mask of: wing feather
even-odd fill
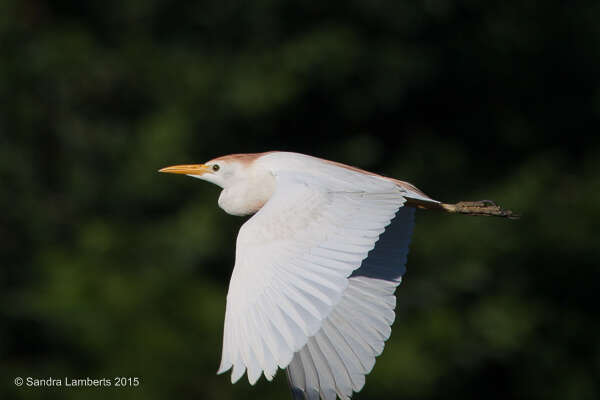
[[[322,398],[334,398],[331,394],[332,390],[342,399],[348,398],[363,387],[365,382],[365,375],[371,371],[375,363],[375,357],[383,351],[384,343],[391,333],[390,327],[395,318],[394,310],[396,303],[394,292],[399,283],[404,272],[410,237],[414,223],[414,208],[402,207],[393,222],[386,230],[367,259],[363,260],[361,267],[353,272],[339,302],[324,321],[315,336],[309,339],[309,344],[314,340],[327,356],[318,362],[307,364],[307,353],[312,353],[312,349],[308,344],[295,353],[287,373],[295,400],[317,399],[313,392],[318,392]],[[310,381],[297,378],[316,368],[318,374],[322,368],[324,375],[329,371],[336,371],[333,375],[334,381],[328,380]],[[344,370],[353,384],[349,388],[343,374]]]
[[[222,358],[219,374],[233,367],[231,379],[235,383],[247,370],[249,382],[253,385],[262,374],[271,380],[278,367],[284,368],[290,365],[304,385],[304,393],[320,393],[325,398],[346,395],[362,385],[360,375],[371,363],[369,357],[373,350],[348,353],[349,343],[380,347],[379,342],[389,335],[389,315],[370,317],[377,328],[358,329],[334,327],[330,321],[325,328],[327,334],[313,336],[323,330],[323,322],[340,306],[340,313],[334,318],[348,320],[343,314],[352,305],[367,313],[380,311],[387,303],[370,303],[356,291],[360,298],[346,305],[341,304],[352,273],[359,268],[384,230],[405,202],[402,191],[386,180],[344,171],[343,177],[312,172],[276,171],[276,189],[270,200],[239,230],[236,249],[236,261],[228,292]],[[298,362],[291,364],[294,354],[303,348],[307,351],[298,357]],[[336,365],[329,367],[328,359]]]

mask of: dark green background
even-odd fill
[[[308,153],[413,182],[432,197],[449,202],[490,198],[524,215],[519,221],[419,212],[406,278],[398,291],[397,318],[391,338],[357,399],[597,399],[600,395],[600,323],[598,318],[600,197],[600,3],[596,1],[340,1],[306,2],[274,0],[197,2],[143,1],[67,1],[5,0],[0,3],[0,399],[202,399],[287,398],[287,384],[281,371],[272,384],[229,383],[229,376],[217,376],[227,284],[232,269],[236,231],[244,221],[217,209],[217,187],[187,177],[159,175],[157,169],[171,164],[201,162],[220,155],[278,149]],[[140,376],[141,386],[133,389],[74,389],[14,388],[13,378]]]

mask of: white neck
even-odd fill
[[[269,200],[275,189],[275,179],[271,172],[262,168],[252,168],[248,170],[249,174],[243,179],[238,179],[231,185],[229,185],[223,189],[219,197],[218,203],[221,208],[229,214],[239,216],[249,215],[256,212]]]

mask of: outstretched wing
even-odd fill
[[[403,190],[387,180],[357,174],[352,180],[346,171],[341,172],[340,179],[330,174],[322,175],[287,171],[276,173],[276,189],[270,200],[241,228],[237,238],[236,259],[227,297],[222,361],[218,372],[222,373],[233,367],[232,382],[237,381],[247,370],[249,382],[253,385],[263,372],[270,381],[277,370],[288,366],[296,352],[301,351],[324,326],[332,312],[341,301],[346,290],[361,290],[353,284],[349,287],[349,278],[375,246],[379,237],[404,203]]]
[[[401,207],[392,222],[381,236],[375,247],[361,265],[349,278],[348,288],[343,292],[341,300],[323,322],[321,328],[302,349],[295,353],[292,361],[286,369],[294,400],[335,400],[336,394],[342,399],[346,399],[364,386],[366,374],[370,372],[375,363],[375,358],[383,351],[384,343],[389,337],[395,316],[394,309],[396,304],[395,289],[400,283],[404,273],[410,239],[413,230],[415,209],[411,207]]]

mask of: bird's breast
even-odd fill
[[[254,179],[245,180],[233,186],[226,188],[221,192],[218,203],[221,208],[230,215],[243,216],[256,213],[269,200],[273,193],[275,188],[275,178],[270,174]]]

